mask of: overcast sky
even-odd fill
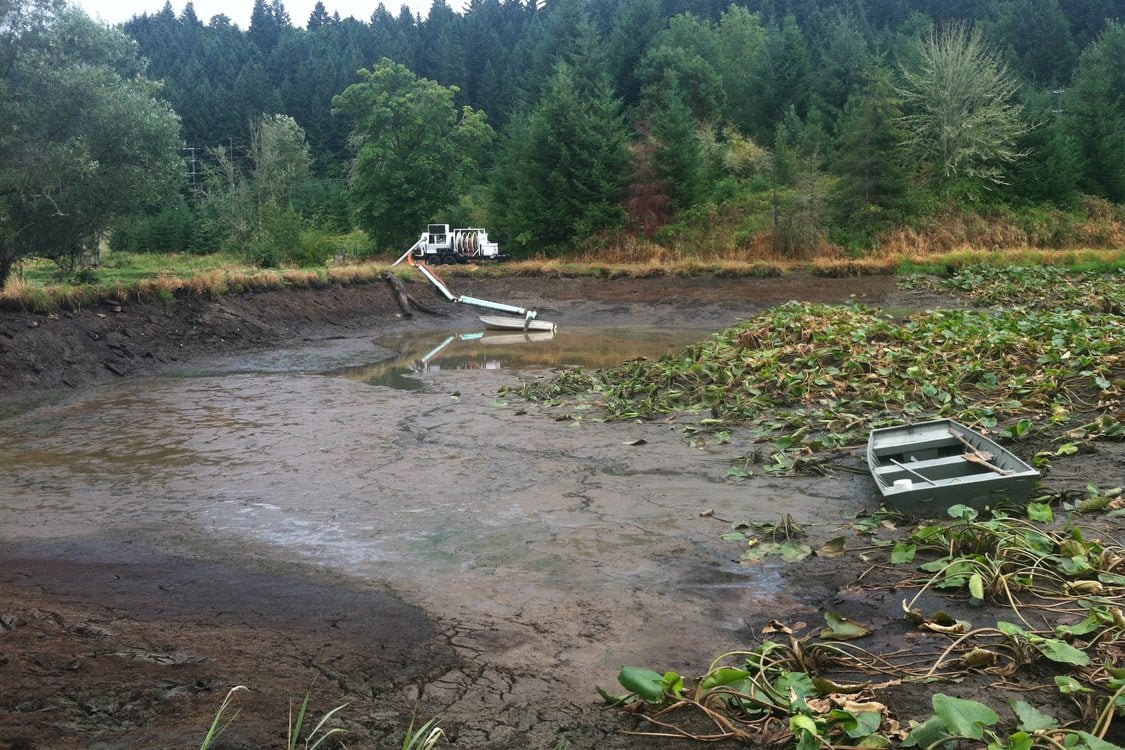
[[[71,0],[72,4],[82,7],[90,16],[111,24],[123,22],[143,13],[155,14],[163,8],[164,0]],[[243,30],[248,28],[254,0],[194,0],[195,14],[206,24],[212,16],[223,13]],[[322,0],[329,14],[338,11],[342,19],[351,16],[366,22],[379,4],[379,0]],[[294,26],[304,27],[317,0],[285,0],[283,4],[289,15]],[[382,0],[392,14],[397,15],[402,5],[408,5],[413,12],[427,16],[433,0]],[[188,0],[171,0],[172,7],[178,16]],[[456,1],[449,2],[450,7],[459,10],[462,2]]]

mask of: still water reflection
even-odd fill
[[[693,330],[567,329],[554,333],[481,331],[403,335],[377,341],[380,347],[399,352],[395,357],[375,363],[329,370],[327,374],[369,384],[407,390],[420,390],[426,386],[417,374],[464,370],[512,370],[549,369],[566,366],[594,368],[611,367],[636,358],[658,358],[706,337],[706,333]]]

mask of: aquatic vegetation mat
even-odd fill
[[[1011,266],[1005,267],[978,265],[960,269],[950,277],[937,282],[945,288],[965,294],[978,304],[991,306],[1030,307],[1045,309],[1070,309],[1125,315],[1125,271],[1103,272],[1095,270],[1086,271],[1050,266]],[[929,280],[915,279],[910,284],[936,283]]]
[[[771,469],[782,473],[801,468],[813,455],[864,443],[870,428],[934,418],[954,418],[969,426],[1017,440],[1044,431],[1081,440],[1125,437],[1125,316],[1076,310],[1022,310],[1000,311],[944,310],[917,313],[903,320],[861,305],[837,306],[790,302],[657,361],[638,359],[607,370],[569,370],[511,388],[525,398],[564,408],[599,408],[607,419],[654,419],[673,414],[697,416],[684,430],[721,433],[737,426],[750,428],[755,439],[775,442]]]
[[[950,509],[951,520],[897,530],[892,515],[860,520],[852,528],[865,542],[856,556],[871,564],[858,584],[870,593],[881,589],[915,595],[903,601],[901,623],[882,625],[889,634],[828,609],[823,629],[805,634],[806,624],[771,621],[761,629],[759,644],[719,655],[696,681],[676,673],[626,666],[617,677],[624,694],[598,689],[607,704],[637,718],[631,734],[707,741],[736,740],[756,746],[809,748],[889,747],[987,746],[990,750],[1039,748],[1107,750],[1122,733],[1113,720],[1125,712],[1125,614],[1125,547],[1069,522],[1059,525],[1047,505],[1032,505],[1026,519],[997,513],[985,520],[965,505]],[[933,712],[906,717],[894,707],[907,694],[919,694]],[[917,605],[924,592],[944,592],[954,615],[941,611],[925,612]],[[882,572],[886,583],[870,582],[870,571]],[[905,579],[894,580],[906,566],[912,571]],[[976,698],[951,695],[945,691],[966,693]]]

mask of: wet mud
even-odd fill
[[[718,652],[752,645],[763,623],[779,617],[816,623],[827,606],[897,617],[895,595],[857,594],[851,585],[860,571],[834,561],[811,561],[799,571],[781,564],[740,566],[737,547],[719,538],[733,520],[773,521],[786,512],[808,528],[813,541],[836,537],[856,513],[878,507],[877,492],[863,473],[724,482],[732,458],[755,450],[749,437],[735,433],[728,444],[699,446],[686,442],[677,423],[601,423],[594,414],[561,421],[548,409],[497,395],[501,387],[575,361],[593,365],[662,353],[786,299],[862,300],[888,306],[911,304],[888,278],[841,280],[804,278],[762,281],[652,280],[626,282],[511,280],[458,291],[535,307],[562,328],[556,340],[487,341],[464,309],[452,317],[350,321],[334,336],[316,319],[299,324],[277,311],[270,325],[291,332],[246,351],[197,352],[145,375],[103,379],[79,390],[42,392],[10,404],[0,430],[0,748],[162,748],[198,746],[229,687],[248,685],[242,712],[217,746],[229,748],[283,747],[289,706],[310,692],[314,714],[348,703],[339,715],[351,748],[399,747],[410,717],[439,717],[455,748],[631,748],[695,746],[622,734],[638,722],[601,709],[593,685],[615,688],[617,669],[626,664],[699,674]],[[1121,456],[1101,456],[1095,470],[1121,470]]]

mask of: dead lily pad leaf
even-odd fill
[[[829,540],[826,543],[816,550],[816,556],[826,558],[834,558],[843,556],[845,552],[845,537],[840,536]]]
[[[968,632],[971,628],[971,623],[963,620],[958,620],[944,611],[938,611],[928,618],[918,624],[922,628],[933,632],[950,635],[961,635]]]
[[[762,634],[782,634],[791,635],[806,628],[807,624],[803,621],[799,621],[789,626],[773,618],[762,630]]]
[[[852,695],[860,693],[867,688],[870,684],[869,682],[859,683],[843,683],[820,677],[812,677],[812,682],[819,692],[825,695]]]
[[[841,707],[844,710],[854,714],[863,713],[876,713],[885,714],[887,710],[886,705],[875,701],[861,702],[846,700]]]
[[[850,640],[860,638],[870,634],[872,630],[837,613],[829,611],[824,614],[828,626],[818,634],[822,639],[831,640]]]
[[[981,669],[994,666],[1000,662],[1000,656],[996,652],[978,647],[973,649],[962,656],[960,661],[965,667]]]
[[[803,560],[812,554],[812,550],[809,545],[790,542],[761,542],[752,539],[749,547],[741,556],[742,563],[757,562],[770,555],[776,555],[786,562],[794,563]]]

